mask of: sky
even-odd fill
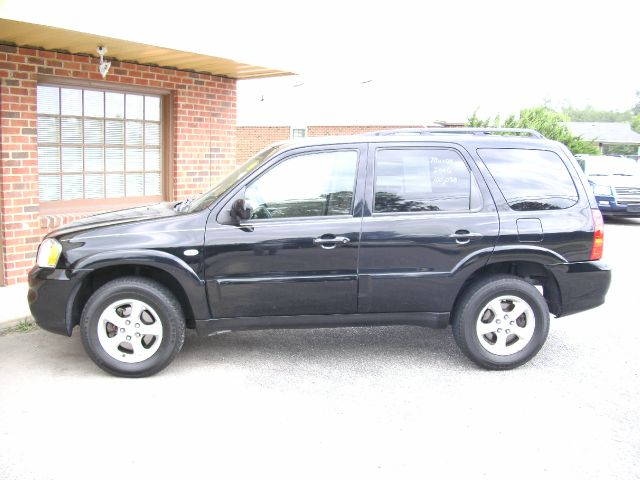
[[[503,115],[546,102],[555,108],[567,104],[625,111],[636,103],[636,91],[640,89],[640,64],[637,51],[640,28],[640,1],[609,0],[605,2],[545,0],[527,3],[514,1],[370,1],[324,0],[320,2],[266,1],[221,1],[139,2],[116,0],[100,3],[82,1],[0,0],[0,16],[72,29],[189,51],[231,58],[243,62],[300,73],[297,77],[240,81],[238,87],[238,124],[390,124],[427,123],[435,120],[464,121],[477,107],[481,116]]]

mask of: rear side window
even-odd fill
[[[478,153],[494,178],[507,202],[512,209],[518,211],[550,210],[563,209],[573,206],[578,200],[578,194],[570,174],[561,158],[555,152],[542,150],[508,149],[478,149]]]
[[[374,212],[379,213],[433,211],[452,211],[469,210],[471,193],[471,175],[464,161],[455,151],[432,149],[381,149],[376,152],[375,163],[375,203]]]

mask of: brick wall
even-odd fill
[[[272,143],[290,138],[290,127],[286,126],[263,127],[245,126],[238,126],[236,130],[236,147],[237,163],[240,164],[244,162],[252,156],[264,148]]]
[[[237,143],[236,151],[238,163],[242,163],[259,151],[275,141],[288,140],[290,137],[291,126],[285,126],[265,127],[261,126],[238,126],[236,139]],[[373,126],[311,126],[307,127],[307,137],[324,136],[330,136],[351,135],[380,130],[385,130],[401,128],[411,128],[422,127],[419,125],[386,126],[375,125]]]
[[[56,211],[55,215],[41,215],[38,194],[36,86],[39,75],[86,80],[103,80],[98,72],[96,59],[92,57],[4,45],[0,45],[0,233],[2,240],[2,256],[4,263],[4,285],[26,281],[26,274],[33,264],[37,247],[42,237],[52,228],[82,215]],[[173,192],[169,195],[175,199],[191,196],[207,189],[216,178],[235,166],[236,80],[216,76],[116,61],[112,61],[112,66],[106,81],[115,84],[166,89],[172,92],[172,126]]]
[[[419,128],[423,126],[419,125],[399,125],[395,126],[391,125],[373,125],[365,126],[359,125],[357,126],[309,126],[307,129],[307,134],[309,137],[322,136],[348,135],[352,135],[381,130],[386,130],[404,128]]]

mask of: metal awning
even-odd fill
[[[155,46],[87,33],[25,22],[0,18],[0,43],[50,50],[64,51],[74,54],[88,54],[96,57],[96,49],[100,44],[108,47],[108,56],[124,62],[128,61],[207,73],[238,79],[260,78],[287,75],[292,74],[290,72],[237,62],[230,59]]]

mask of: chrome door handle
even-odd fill
[[[468,243],[472,239],[482,238],[483,234],[470,232],[466,230],[459,230],[454,233],[449,235],[449,238],[453,239],[459,244],[464,244]]]
[[[339,244],[346,244],[350,242],[349,238],[341,236],[337,236],[333,237],[329,237],[325,238],[321,237],[315,238],[313,240],[314,245],[319,245],[325,249],[330,249],[334,248]]]

